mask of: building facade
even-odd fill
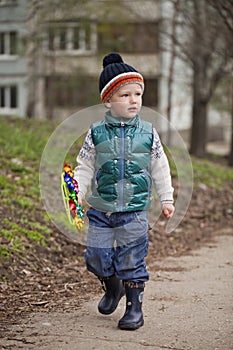
[[[27,33],[27,0],[0,0],[0,115],[10,115],[25,116],[27,104],[27,70],[25,44],[25,40]]]
[[[36,66],[40,68],[36,74],[41,98],[34,114],[45,115],[49,118],[63,119],[79,109],[100,103],[98,84],[99,75],[102,69],[102,60],[104,55],[112,51],[120,52],[124,60],[135,67],[144,75],[146,82],[146,90],[144,96],[144,104],[151,107],[158,107],[158,82],[160,71],[158,36],[159,9],[157,1],[148,1],[139,6],[138,1],[120,1],[114,5],[115,8],[108,9],[103,1],[96,6],[96,1],[91,1],[81,5],[74,6],[67,14],[63,11],[57,12],[52,16],[47,16],[43,22],[39,21],[43,27],[43,37],[41,41],[43,48],[43,55],[35,54],[40,63]]]
[[[164,116],[168,116],[168,97],[169,85],[172,91],[170,122],[179,130],[184,130],[188,140],[191,123],[191,82],[192,73],[185,64],[176,58],[174,65],[173,81],[169,84],[169,73],[171,61],[171,44],[161,37],[161,22],[167,18],[169,22],[173,15],[170,1],[148,0],[144,2],[123,0],[115,1],[100,1],[95,0],[79,1],[68,0],[64,1],[0,0],[0,115],[8,115],[27,116],[39,119],[45,118],[63,120],[73,113],[83,108],[95,105],[100,103],[98,84],[99,75],[102,69],[102,60],[104,55],[113,51],[119,52],[123,56],[124,61],[132,65],[144,75],[146,88],[143,98],[143,105],[155,109]],[[222,113],[210,110],[209,130],[213,124],[214,138],[222,138],[225,129],[229,130],[229,115],[223,120]],[[168,50],[161,49],[161,42]]]
[[[134,66],[144,75],[146,82],[146,90],[144,96],[144,105],[152,107],[158,106],[158,82],[160,71],[158,36],[159,8],[157,1],[147,1],[139,6],[138,0],[128,2],[124,0],[109,5],[109,1],[96,4],[95,0],[84,2],[76,2],[70,1],[70,7],[50,8],[52,2],[42,2],[43,6],[39,8],[33,7],[35,3],[27,0],[0,0],[0,89],[1,95],[0,114],[9,114],[22,116],[26,115],[37,118],[64,119],[72,113],[82,108],[100,103],[98,87],[98,80],[102,67],[102,60],[104,55],[112,51],[118,51],[126,62]]]

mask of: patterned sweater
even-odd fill
[[[151,151],[151,174],[154,184],[156,192],[162,204],[163,203],[173,203],[173,189],[171,181],[170,169],[168,161],[166,155],[164,151],[157,131],[153,127],[153,143]],[[79,189],[84,198],[91,186],[93,177],[95,172],[95,162],[96,152],[94,144],[92,138],[91,130],[90,128],[87,134],[83,145],[77,157],[77,161],[78,165],[74,170],[74,178],[78,181],[79,185]]]

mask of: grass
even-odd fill
[[[54,124],[47,122],[42,121],[16,119],[10,118],[9,120],[1,118],[1,127],[0,150],[0,156],[13,159],[18,158],[23,161],[31,161],[29,160],[37,161],[40,154],[43,149],[51,131],[53,130]],[[19,167],[15,166],[16,171],[22,169]]]
[[[233,169],[227,165],[227,160],[222,157],[215,155],[209,155],[209,157],[201,159],[193,156],[190,157],[190,164],[188,157],[183,155],[183,153],[176,149],[172,149],[171,152],[165,147],[165,151],[169,160],[169,162],[172,174],[175,178],[178,176],[184,179],[191,174],[189,173],[192,167],[193,173],[194,187],[200,183],[204,184],[212,188],[215,188],[221,190],[225,183],[229,183],[233,184]],[[187,181],[189,180],[187,177]]]
[[[1,205],[0,218],[1,222],[0,237],[0,262],[16,254],[20,255],[27,247],[34,246],[46,246],[46,242],[51,238],[51,224],[46,213],[43,209],[40,197],[39,184],[39,168],[41,156],[48,139],[56,125],[49,121],[40,121],[16,118],[7,118],[1,117],[0,121],[1,125],[0,132],[0,160],[1,164],[0,175],[0,197]],[[220,191],[224,184],[233,183],[233,169],[223,165],[216,161],[202,160],[192,157],[192,164],[194,172],[195,184],[199,183],[203,183],[208,186],[218,188]],[[75,164],[75,160],[77,149],[80,145],[80,141],[68,152],[67,159],[71,164]],[[173,163],[172,168],[173,175],[176,176],[176,167]]]
[[[39,121],[1,117],[0,140],[0,159],[1,163],[0,178],[1,219],[0,240],[1,238],[0,260],[8,258],[16,254],[20,254],[25,250],[25,246],[36,245],[45,246],[48,238],[51,232],[50,224],[41,208],[41,204],[39,186],[39,175],[38,171],[42,152],[45,145],[55,125],[47,121],[43,122]]]
[[[197,183],[200,182],[210,187],[216,188],[220,190],[221,190],[223,185],[227,183],[231,183],[231,187],[233,183],[233,169],[224,165],[222,165],[220,161],[219,163],[217,157],[215,161],[206,159],[198,159],[194,157],[192,157],[192,161],[194,173],[195,182]]]

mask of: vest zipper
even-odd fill
[[[123,200],[124,182],[124,155],[125,141],[124,136],[125,138],[124,131],[124,126],[125,126],[124,122],[121,122],[120,135],[120,183],[119,202],[119,210],[122,211],[123,209]]]

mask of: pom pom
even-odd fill
[[[115,63],[123,63],[122,56],[121,58],[120,54],[116,53],[111,53],[107,55],[106,55],[103,60],[103,66],[104,68],[110,64]]]

